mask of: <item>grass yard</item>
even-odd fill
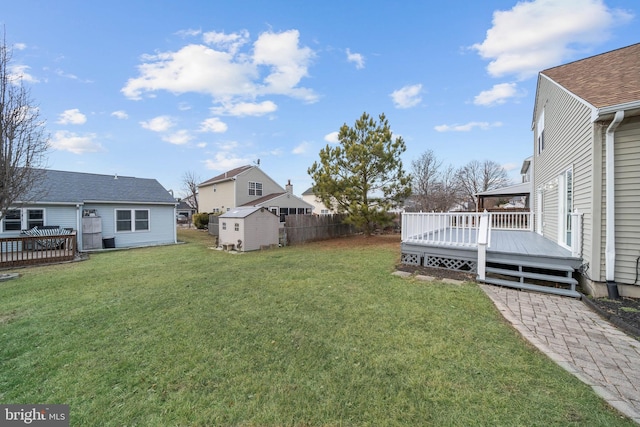
[[[399,237],[354,238],[238,255],[211,250],[208,234],[184,229],[179,235],[187,244],[95,254],[85,262],[19,270],[21,278],[0,283],[0,403],[69,403],[72,426],[388,426],[444,425],[597,426],[633,425],[598,398],[593,391],[526,343],[504,320],[476,284],[454,285],[432,284],[391,276],[399,257]]]

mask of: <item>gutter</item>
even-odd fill
[[[617,285],[615,281],[615,264],[616,258],[615,235],[615,156],[614,152],[615,132],[617,128],[624,118],[624,110],[618,110],[606,131],[606,161],[605,165],[606,169],[606,205],[605,210],[606,214],[605,235],[606,242],[605,247],[605,256],[606,276],[608,295],[610,299],[618,299],[619,295]]]

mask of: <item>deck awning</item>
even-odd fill
[[[478,193],[474,194],[478,199],[478,203],[477,205],[480,210],[484,209],[484,199],[500,197],[510,198],[520,196],[526,196],[526,205],[528,208],[530,199],[532,186],[531,182],[523,183]]]

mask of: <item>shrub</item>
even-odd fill
[[[207,213],[197,213],[192,216],[194,226],[199,229],[204,229],[208,227],[209,219],[209,214]]]

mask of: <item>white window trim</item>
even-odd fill
[[[543,109],[536,126],[536,136],[537,150],[537,154],[540,155],[544,150],[544,109]]]
[[[28,215],[29,211],[35,210],[39,210],[43,211],[43,226],[47,224],[47,209],[43,207],[37,207],[17,208],[12,207],[6,210],[15,210],[20,212],[20,230],[13,230],[5,231],[5,221],[6,217],[3,215],[2,221],[0,229],[2,233],[18,233],[22,230],[28,229]]]
[[[248,195],[250,196],[254,196],[259,197],[263,196],[263,186],[262,182],[252,181],[248,181]],[[252,185],[253,183],[253,188],[254,194],[251,194],[252,189]],[[260,194],[258,194],[258,185],[260,186],[259,190]]]
[[[114,211],[114,232],[122,234],[129,233],[143,233],[151,231],[151,220],[150,209],[138,209],[134,208],[130,209],[115,208]],[[118,225],[117,212],[120,211],[127,211],[131,212],[131,230],[118,230]],[[136,211],[147,211],[147,222],[148,224],[147,229],[136,230],[135,225],[136,221],[135,214]]]
[[[567,210],[567,173],[571,173],[571,205],[570,210],[573,211],[575,207],[575,195],[574,191],[575,185],[575,178],[573,165],[561,172],[558,178],[558,232],[557,241],[560,246],[571,251],[572,249],[571,245],[566,243],[566,236],[568,223],[567,218],[570,214]]]

